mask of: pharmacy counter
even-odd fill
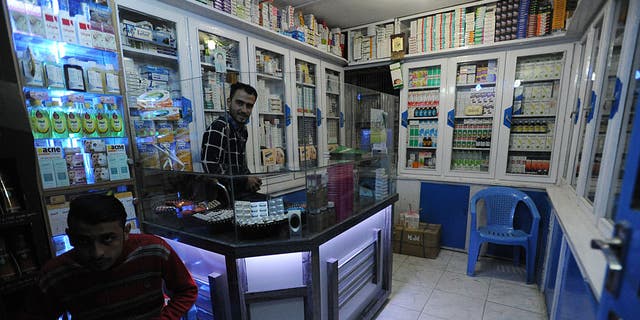
[[[234,209],[208,210],[211,215],[204,214],[193,207],[215,205],[215,201],[209,201],[204,204],[183,199],[212,199],[207,194],[215,191],[210,182],[210,176],[170,172],[145,172],[141,189],[145,192],[140,202],[143,211],[142,228],[144,232],[158,235],[168,240],[184,261],[199,285],[198,312],[216,319],[343,319],[359,318],[371,319],[384,303],[390,292],[391,278],[391,233],[393,206],[398,199],[390,181],[371,174],[366,167],[349,165],[325,169],[319,175],[307,173],[302,181],[305,188],[289,192],[265,201],[244,202],[236,199]],[[243,214],[241,202],[249,208],[256,208],[263,205],[269,207],[267,216]],[[227,210],[232,215],[228,218],[219,216]],[[198,183],[207,186],[203,192]],[[296,228],[297,217],[302,223]],[[381,196],[382,190],[391,191]],[[338,174],[341,169],[347,174]]]

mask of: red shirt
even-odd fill
[[[74,320],[81,319],[180,319],[191,307],[197,298],[198,290],[190,274],[174,250],[163,240],[153,235],[131,234],[125,243],[121,257],[115,265],[106,271],[93,271],[82,266],[75,259],[73,250],[49,261],[43,268],[39,285],[43,295],[44,305],[36,307],[44,312],[45,319],[56,319],[67,310]],[[164,299],[165,292],[172,298],[165,306]]]

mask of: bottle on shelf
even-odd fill
[[[38,99],[32,99],[30,102],[30,121],[33,135],[34,139],[40,139],[51,138],[51,126],[49,114],[47,109],[42,105],[42,101]]]
[[[8,177],[4,173],[0,171],[0,212],[3,212],[7,214],[12,214],[21,211],[23,207],[18,199],[18,195],[16,190],[13,184],[9,181]]]
[[[67,124],[68,134],[68,138],[80,138],[83,136],[82,129],[82,119],[81,112],[77,108],[72,101],[67,101],[65,104]]]
[[[120,112],[117,104],[111,104],[110,107],[110,113],[108,114],[109,118],[109,126],[111,133],[111,137],[125,137],[125,132],[124,130],[122,114]],[[104,105],[107,106],[107,104]]]
[[[100,103],[95,105],[96,130],[98,137],[110,137],[111,135],[109,125],[109,118],[107,112],[104,105]]]
[[[82,122],[83,134],[85,138],[89,138],[98,137],[97,130],[97,123],[96,119],[95,110],[89,101],[84,103],[84,108],[82,111]]]
[[[12,280],[18,276],[18,272],[8,249],[4,238],[0,237],[0,280]]]
[[[38,267],[36,261],[33,251],[27,242],[24,234],[21,233],[16,235],[13,242],[12,249],[13,253],[21,273],[28,273],[32,272],[37,271]]]
[[[64,109],[61,105],[59,101],[51,101],[49,108],[51,119],[50,118],[52,129],[52,138],[68,138],[69,134],[67,126],[68,123],[67,118],[67,114]]]

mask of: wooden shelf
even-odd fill
[[[28,224],[32,220],[30,219],[38,214],[34,212],[32,212],[22,211],[24,212],[12,213],[0,215],[0,228],[18,225]]]
[[[537,135],[541,135],[545,134],[545,135],[549,133],[550,132],[514,132],[512,130],[510,134],[513,136],[524,135],[531,135],[529,134]]]
[[[473,116],[460,115],[457,115],[453,117],[455,118],[453,119],[477,119],[475,118],[482,119],[487,119],[495,117],[492,115]]]
[[[65,187],[61,187],[46,189],[43,192],[44,196],[48,196],[69,194],[86,191],[98,189],[102,189],[116,187],[126,185],[128,186],[136,184],[135,183],[134,179],[125,179],[121,180],[102,182],[92,184],[74,185],[69,186]]]
[[[476,87],[477,85],[484,86],[495,86],[496,84],[496,82],[479,82],[479,83],[461,84],[456,84],[456,87]]]
[[[315,88],[316,86],[315,84],[300,82],[297,81],[296,84],[299,85],[308,87],[312,87]]]
[[[39,277],[38,272],[33,272],[31,273],[25,274],[15,279],[7,281],[0,282],[0,292],[6,294],[20,290],[36,284]]]
[[[260,78],[270,79],[275,80],[283,81],[284,80],[283,76],[277,77],[279,76],[269,74],[261,73],[260,74],[259,72],[255,74]]]
[[[490,151],[491,148],[470,148],[456,147],[451,148],[454,150],[459,150],[476,151]]]
[[[532,115],[528,115],[520,114],[518,115],[512,115],[513,118],[533,118],[550,117],[556,117],[556,115],[554,114],[550,114]]]
[[[528,83],[543,82],[558,81],[561,79],[559,78],[551,78],[547,79],[516,79],[517,82],[518,80],[522,83]]]
[[[152,52],[151,52],[144,50],[128,47],[123,46],[122,49],[125,57],[126,56],[138,57],[149,58],[159,58],[164,60],[168,60],[176,63],[178,62],[178,58],[179,57],[170,55]]]
[[[525,150],[513,149],[509,149],[509,152],[520,152],[537,153],[550,153],[553,151],[551,150]]]
[[[204,109],[204,112],[207,113],[223,113],[226,111],[222,110],[208,109]]]
[[[440,86],[422,86],[418,87],[408,87],[408,90],[427,90],[440,89]]]
[[[340,95],[340,94],[339,92],[327,91],[326,90],[326,94],[336,95]]]
[[[202,61],[200,62],[201,66],[204,66],[210,68],[215,69],[215,68],[214,64],[203,62]],[[240,72],[239,69],[234,68],[230,67],[226,67],[226,70],[229,71],[236,72],[236,73]]]
[[[260,110],[259,115],[269,115],[280,116],[284,116],[284,113],[282,112],[275,112],[265,111],[261,111]]]
[[[432,116],[428,117],[408,117],[408,120],[436,120],[440,117],[438,116]]]
[[[339,56],[330,53],[285,35],[252,23],[225,12],[214,9],[212,5],[207,5],[195,0],[160,0],[163,2],[175,7],[180,8],[189,12],[238,29],[259,36],[266,38],[280,44],[285,47],[301,51],[305,53],[320,57],[325,61],[333,63],[342,66],[347,65],[347,60]]]
[[[406,146],[407,149],[418,149],[431,150],[435,150],[438,148],[436,147],[420,147],[410,146]]]

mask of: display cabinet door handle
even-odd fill
[[[591,98],[591,102],[587,117],[587,123],[591,123],[590,122],[593,118],[595,111],[596,106],[597,106],[596,102],[597,98],[597,94],[592,89]]]
[[[576,111],[575,110],[572,116],[575,116],[574,121],[574,125],[577,124],[578,120],[580,116],[581,100],[579,97],[577,100],[577,104]]]
[[[341,111],[340,110],[339,117],[340,128],[343,128],[344,126],[344,113]]]
[[[592,239],[591,242],[591,248],[600,250],[604,255],[607,262],[607,271],[605,281],[605,289],[613,295],[617,297],[619,293],[620,286],[622,282],[622,274],[626,257],[629,247],[629,243],[631,239],[631,229],[628,223],[623,221],[614,225],[614,234],[612,238],[608,240]]]
[[[285,124],[287,127],[291,125],[291,110],[288,104],[285,104]]]
[[[619,107],[620,100],[622,88],[622,84],[621,80],[617,77],[616,76],[616,80],[614,92],[614,99],[609,116],[609,119],[613,119],[613,118],[617,112]]]
[[[407,112],[406,110],[402,112],[401,117],[401,125],[405,128],[409,127],[408,126],[408,110]]]
[[[322,113],[320,109],[318,108],[316,108],[316,113],[317,125],[319,128],[322,124]]]
[[[504,126],[510,129],[511,128],[512,120],[512,105],[504,110],[504,118],[503,122]]]
[[[451,109],[447,114],[447,125],[448,125],[453,128],[455,123],[455,116],[454,111],[455,113],[455,109]]]

